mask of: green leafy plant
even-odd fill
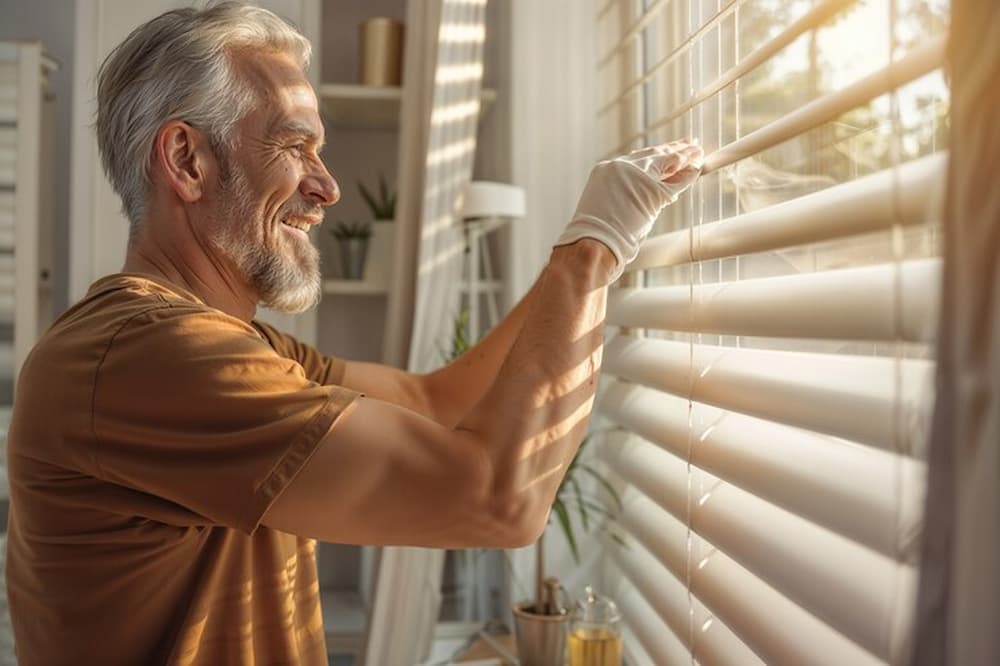
[[[371,212],[375,220],[394,220],[397,197],[396,192],[391,189],[384,174],[380,171],[378,177],[378,189],[375,193],[359,181],[357,185],[361,195]]]
[[[454,318],[452,326],[452,336],[449,349],[440,348],[440,352],[444,362],[448,363],[456,359],[469,349],[472,345],[468,331],[469,319],[469,309],[462,309]]]
[[[619,495],[608,479],[604,476],[590,463],[582,461],[582,455],[586,447],[596,433],[591,431],[584,439],[569,466],[556,494],[552,509],[565,536],[575,561],[579,564],[580,560],[577,542],[570,516],[574,508],[578,511],[581,527],[588,532],[594,516],[606,518],[612,522],[616,520],[618,512],[622,511],[622,503]],[[615,510],[610,510],[594,497],[583,492],[580,477],[584,475],[593,478],[613,502]],[[609,536],[621,544],[621,539],[617,534],[609,531]]]
[[[338,240],[359,239],[367,239],[372,235],[371,223],[360,221],[337,221],[329,232]]]

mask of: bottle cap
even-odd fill
[[[608,597],[596,594],[591,586],[586,586],[584,590],[584,598],[576,602],[573,614],[574,619],[588,623],[609,625],[618,622],[621,616],[616,604]]]

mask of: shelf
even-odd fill
[[[369,295],[373,296],[386,294],[389,291],[385,285],[358,280],[329,279],[323,281],[323,293],[330,295]]]
[[[394,86],[384,87],[353,84],[326,83],[319,86],[319,94],[323,117],[330,127],[356,129],[388,130],[398,128],[402,91],[401,87]],[[496,98],[496,91],[491,89],[483,89],[482,94],[483,113]]]

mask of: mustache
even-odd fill
[[[313,204],[302,201],[293,201],[284,203],[279,209],[278,214],[279,218],[282,219],[293,216],[312,217],[323,217],[323,207],[317,204]]]

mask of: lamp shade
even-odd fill
[[[525,213],[525,194],[523,188],[504,183],[485,181],[474,181],[469,183],[465,191],[461,208],[461,218],[465,219],[489,217],[523,217]]]

